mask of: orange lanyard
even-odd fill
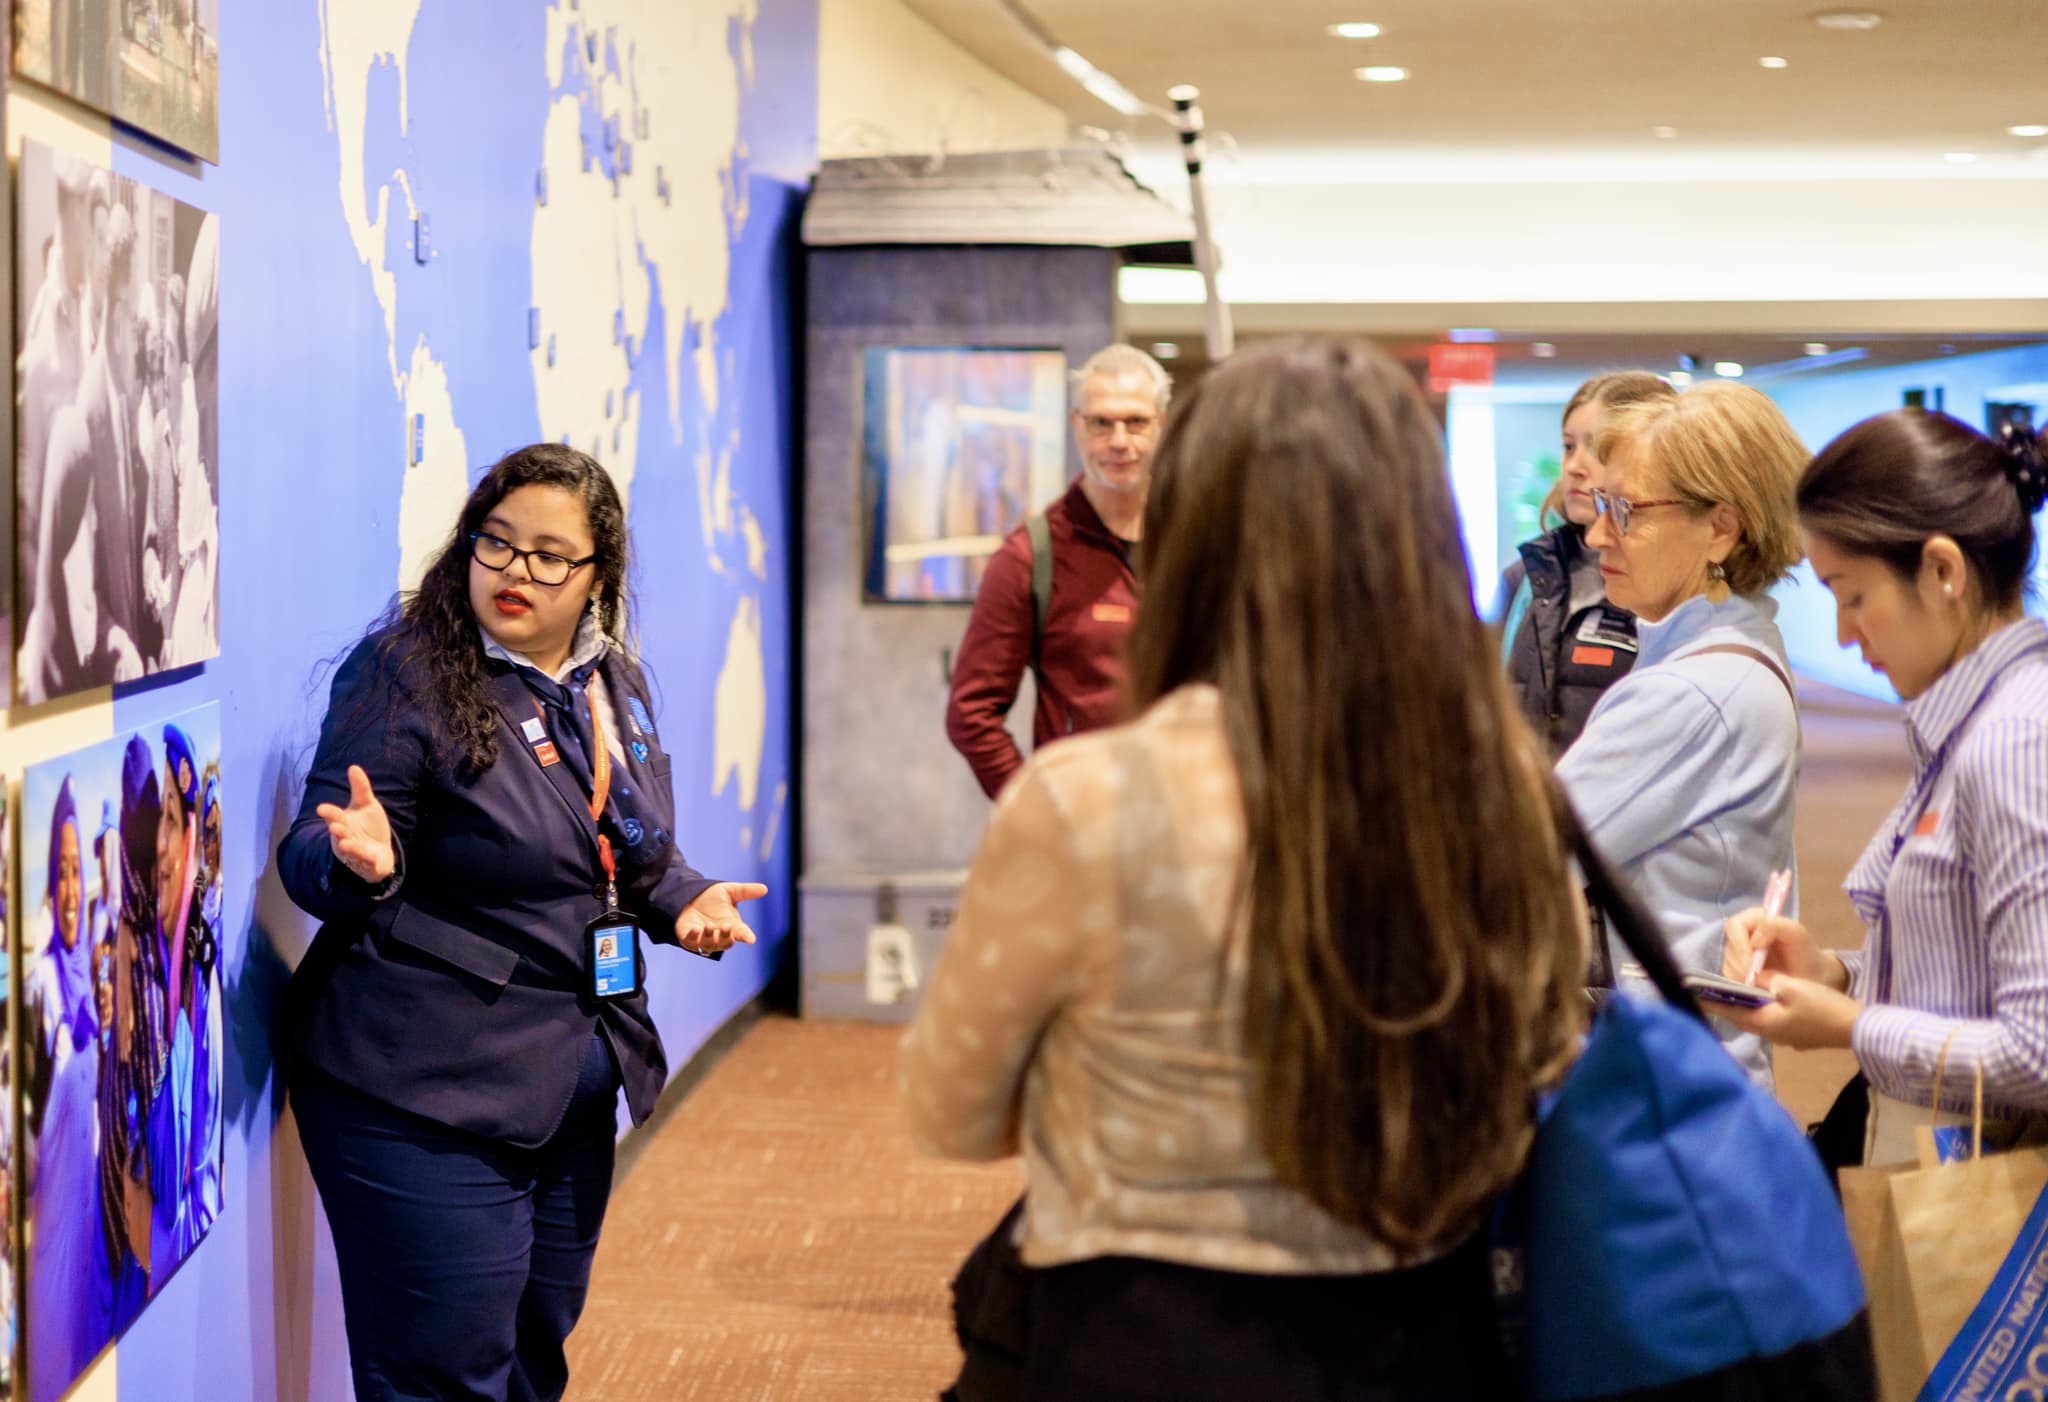
[[[586,690],[584,699],[590,710],[595,753],[591,758],[593,777],[589,808],[593,823],[600,823],[608,802],[611,776],[611,762],[597,699]],[[611,903],[616,907],[616,866],[614,854],[608,837],[600,830],[598,837],[600,860],[612,890]],[[536,699],[536,712],[545,727],[547,716]]]

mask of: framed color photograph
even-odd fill
[[[219,231],[217,218],[80,159],[31,141],[21,152],[16,251],[20,335],[17,372],[19,635],[15,694],[30,704],[218,656],[218,359],[216,346]]]
[[[219,969],[222,905],[219,708],[216,703],[28,769],[22,792],[22,1002],[18,1012],[24,1177],[26,1396],[46,1402],[59,1398],[109,1341],[119,1337],[205,1237],[222,1208],[223,1036]]]
[[[0,1399],[14,1399],[18,1394],[15,1367],[19,1318],[13,1210],[14,1165],[13,1151],[17,1137],[14,1088],[16,1057],[13,1037],[0,1038]],[[10,823],[8,783],[0,776],[0,947],[5,947],[10,966],[8,977],[0,983],[0,997],[11,1006],[18,992],[20,973],[11,903],[12,833]],[[6,1025],[5,1016],[0,1014],[0,1026]]]
[[[218,162],[219,0],[15,0],[14,72],[119,120],[207,162]]]
[[[862,402],[863,499],[867,515],[863,594],[872,602],[972,602],[986,562],[1009,532],[1067,488],[1067,358],[1058,350],[973,348],[874,348],[865,352]]]

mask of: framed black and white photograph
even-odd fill
[[[209,162],[218,162],[218,46],[219,0],[15,0],[15,72]]]
[[[30,141],[20,156],[16,256],[20,337],[17,364],[18,562],[22,617],[15,693],[28,704],[207,660],[218,655],[217,218],[83,160]]]

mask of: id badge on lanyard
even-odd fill
[[[601,1000],[627,998],[640,990],[638,961],[639,932],[636,924],[621,912],[611,909],[587,926],[585,938],[586,958],[593,996]]]
[[[606,877],[606,911],[586,926],[584,945],[590,993],[599,1000],[625,999],[641,991],[639,958],[640,932],[633,918],[619,908],[616,881],[616,861],[608,835],[598,832],[599,857]],[[599,707],[593,697],[585,702],[590,708],[593,744],[590,813],[594,824],[600,824],[609,798],[611,763]],[[545,716],[541,716],[542,737],[536,744],[544,766],[552,760],[553,745],[545,739]]]

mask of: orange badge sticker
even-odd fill
[[[1914,837],[1931,837],[1936,835],[1939,826],[1940,816],[1939,812],[1929,811],[1920,818],[1914,830]]]
[[[1117,604],[1098,603],[1093,606],[1092,615],[1095,622],[1125,624],[1132,622],[1132,610],[1129,606]]]
[[[535,747],[535,754],[544,768],[557,764],[560,760],[559,752],[551,741],[545,741]]]
[[[1608,667],[1614,666],[1615,654],[1614,649],[1588,646],[1575,646],[1572,656],[1573,665]]]

